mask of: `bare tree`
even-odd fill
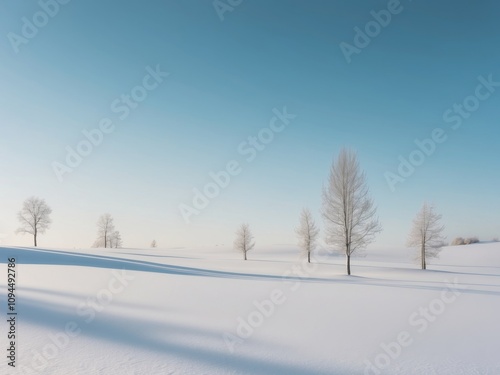
[[[151,244],[151,248],[156,248],[157,247],[157,243],[156,240],[153,240]]]
[[[326,242],[346,255],[347,275],[351,274],[350,262],[352,254],[363,249],[374,239],[376,234],[381,231],[381,227],[376,216],[376,209],[369,195],[365,174],[360,169],[356,153],[350,150],[342,149],[337,159],[331,166],[328,184],[323,190],[323,216],[325,224]]]
[[[415,247],[419,248],[416,259],[420,261],[421,265],[421,268],[425,270],[427,265],[427,259],[430,258],[437,257],[439,252],[444,244],[444,237],[441,235],[445,227],[440,223],[442,216],[436,213],[433,206],[426,203],[424,203],[421,209],[416,216],[413,222],[413,226],[408,238],[407,246],[411,247]]]
[[[247,260],[247,252],[253,249],[255,245],[253,241],[253,236],[251,232],[248,224],[242,224],[240,228],[236,231],[236,238],[234,244],[234,248],[238,251],[242,252],[244,255],[244,260]]]
[[[97,224],[98,230],[98,235],[93,247],[102,247],[106,248],[110,245],[110,241],[115,230],[114,221],[112,217],[108,212],[100,217]]]
[[[52,209],[46,204],[45,200],[35,197],[31,197],[24,201],[22,209],[18,214],[18,219],[22,226],[16,230],[16,233],[26,234],[27,233],[33,235],[34,239],[34,246],[37,247],[37,240],[38,234],[43,234],[49,228],[51,223],[50,214],[52,213]]]
[[[316,225],[313,217],[309,209],[304,208],[301,213],[300,218],[300,222],[299,226],[296,230],[297,235],[299,239],[299,245],[302,250],[307,254],[309,264],[311,260],[311,253],[315,250],[318,237],[319,233],[319,230]]]
[[[480,242],[478,237],[474,236],[475,237],[466,238],[464,241],[464,245],[466,245],[478,243]]]
[[[121,248],[123,245],[123,243],[120,232],[118,231],[114,231],[109,237],[109,247],[112,248]]]
[[[465,242],[464,238],[460,237],[458,237],[454,239],[451,243],[452,246],[464,245]]]

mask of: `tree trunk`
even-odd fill
[[[350,275],[351,275],[350,259],[352,257],[349,255],[347,255],[347,274]]]
[[[245,250],[244,252],[244,259],[246,262],[247,258],[247,254]]]
[[[425,247],[422,243],[421,252],[421,264],[422,270],[425,270],[426,268],[426,262],[425,251]]]
[[[308,252],[308,263],[311,263],[311,254],[312,253]]]
[[[37,233],[35,230],[34,239],[34,247],[37,247]]]

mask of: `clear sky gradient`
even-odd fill
[[[500,117],[500,86],[476,88],[486,79],[500,83],[500,3],[496,1],[401,1],[387,26],[376,29],[374,14],[397,4],[385,1],[243,1],[220,16],[211,0],[159,1],[73,1],[48,8],[54,16],[39,14],[45,12],[38,2],[4,1],[0,7],[0,239],[4,245],[31,245],[33,239],[13,233],[18,226],[16,215],[27,196],[43,197],[53,210],[51,229],[39,241],[40,246],[65,247],[88,247],[95,241],[97,217],[106,212],[111,213],[127,247],[146,247],[155,238],[161,247],[230,245],[240,222],[251,223],[258,246],[297,243],[294,232],[302,206],[310,207],[320,223],[321,190],[328,177],[329,166],[343,145],[357,150],[384,228],[373,247],[403,248],[412,220],[423,201],[434,202],[442,216],[448,238],[477,235],[484,241],[500,235],[499,163]],[[208,173],[223,170],[231,159],[239,162],[242,171],[187,225],[179,210],[179,204],[191,204],[194,187],[201,190],[211,180]],[[82,131],[98,128],[103,117],[112,120],[114,129],[61,183],[53,170],[53,162],[65,163],[68,147],[75,149],[84,138]],[[417,147],[414,140],[430,138],[435,128],[442,128],[446,137],[412,174],[390,189],[385,172],[398,173],[399,157],[407,158]],[[283,110],[297,116],[249,163],[237,147],[269,125],[275,110]],[[132,91],[156,67],[170,74],[121,120],[111,104]],[[355,28],[367,29],[374,35],[361,49]],[[348,64],[341,47],[341,42],[357,48]],[[456,105],[465,103],[469,109],[457,121]],[[42,24],[34,31],[25,22]]]

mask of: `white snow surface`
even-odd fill
[[[2,323],[1,336],[2,352],[7,353],[7,259],[16,257],[17,308],[16,369],[9,367],[5,354],[0,359],[0,374],[94,375],[103,374],[179,375],[183,374],[356,375],[370,374],[427,375],[500,375],[500,356],[497,351],[500,338],[500,243],[483,243],[473,245],[444,248],[439,259],[433,260],[426,271],[419,270],[408,250],[368,251],[366,257],[352,259],[352,276],[346,276],[343,256],[332,256],[313,259],[314,265],[307,269],[295,246],[279,245],[250,252],[248,261],[243,261],[240,254],[221,246],[203,249],[84,249],[0,248],[0,284]],[[276,303],[264,302],[265,316],[256,305],[273,297]],[[395,344],[402,337],[404,345]]]

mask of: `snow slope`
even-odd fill
[[[426,271],[419,270],[411,262],[408,251],[378,251],[353,261],[353,277],[345,276],[343,258],[338,256],[318,257],[321,263],[307,268],[291,247],[278,246],[249,253],[250,260],[245,262],[230,249],[215,247],[211,249],[86,249],[80,250],[9,248],[0,248],[0,289],[2,312],[6,318],[6,264],[9,257],[17,258],[17,303],[18,315],[17,368],[10,369],[4,355],[0,360],[1,374],[46,374],[50,375],[91,374],[223,374],[317,375],[408,374],[425,375],[500,374],[498,313],[500,309],[500,243],[447,247]],[[2,318],[2,350],[7,349],[7,320]]]

